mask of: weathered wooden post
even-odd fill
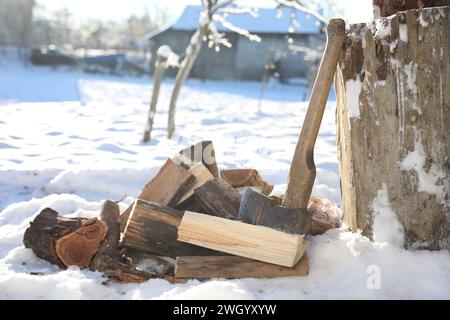
[[[372,23],[351,25],[347,35],[335,79],[337,99],[337,134],[340,164],[344,219],[352,231],[362,230],[363,234],[380,241],[393,241],[408,248],[439,249],[450,249],[450,26],[450,6],[421,8],[434,5],[431,1],[415,1],[415,9],[396,13],[391,11],[396,1],[373,1],[382,16],[391,15],[376,20]],[[435,1],[449,5],[449,1]]]
[[[151,138],[151,132],[153,127],[154,117],[156,113],[156,109],[162,80],[164,76],[166,70],[171,64],[171,55],[175,55],[167,45],[163,45],[158,49],[157,53],[157,57],[155,62],[154,81],[152,97],[145,131],[143,141],[148,142]]]

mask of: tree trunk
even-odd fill
[[[192,68],[200,52],[202,45],[203,37],[206,33],[207,29],[207,25],[201,27],[196,31],[192,37],[189,45],[186,50],[186,55],[181,64],[176,76],[174,88],[173,89],[169,107],[168,120],[168,138],[171,139],[175,130],[175,120],[176,104],[182,87],[187,79]]]
[[[150,108],[148,115],[146,130],[145,129],[143,141],[148,142],[151,138],[151,133],[153,128],[154,118],[156,111],[159,95],[161,84],[163,77],[168,65],[167,64],[168,57],[158,55],[155,63],[154,80],[152,97],[151,101]]]
[[[358,24],[351,25],[336,75],[337,113],[337,130],[344,215],[345,223],[355,232],[359,229],[366,235],[381,241],[397,239],[408,248],[450,249],[450,201],[449,197],[450,173],[450,57],[450,7],[436,7],[400,12],[392,17],[379,19],[375,25]],[[399,239],[402,228],[406,237]],[[386,228],[392,228],[387,234]]]

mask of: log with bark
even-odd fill
[[[63,268],[73,265],[104,273],[108,278],[127,283],[137,283],[146,281],[151,278],[160,277],[173,278],[173,264],[166,263],[165,268],[161,267],[161,258],[148,256],[147,260],[153,259],[155,265],[160,265],[158,269],[153,270],[142,268],[131,260],[119,247],[120,228],[119,223],[119,209],[117,204],[111,201],[107,201],[102,204],[101,215],[101,220],[94,218],[90,219],[82,218],[67,218],[59,216],[57,212],[49,208],[42,210],[30,224],[24,235],[24,245],[29,248],[39,257]]]
[[[106,234],[108,228],[105,223],[94,218],[90,219],[80,218],[67,218],[59,216],[57,212],[48,207],[40,212],[27,229],[26,229],[23,240],[25,247],[30,248],[38,257],[64,268],[72,265],[76,265],[84,268],[88,267],[93,257],[97,251]]]
[[[23,241],[26,248],[30,248],[38,257],[57,265],[61,267],[65,267],[64,263],[59,258],[57,255],[55,245],[55,240],[63,236],[71,233],[79,229],[87,219],[85,218],[69,218],[58,216],[57,212],[49,208],[47,208],[42,210],[30,224],[30,225],[25,232]]]
[[[218,254],[210,250],[181,242],[177,240],[178,227],[183,216],[183,212],[159,204],[138,199],[134,204],[132,210],[121,244],[124,247],[135,250],[159,256],[173,257],[191,255],[207,255]]]
[[[305,254],[296,265],[291,268],[240,257],[236,256],[197,256],[179,257],[176,259],[175,272],[175,278],[188,279],[192,278],[199,279],[225,278],[229,279],[250,278],[267,278],[282,277],[307,276],[309,271],[309,263],[308,258]]]
[[[335,78],[337,103],[337,134],[343,203],[344,221],[355,232],[361,230],[364,235],[375,238],[374,228],[387,212],[396,226],[391,232],[396,238],[404,232],[405,236],[404,243],[407,248],[450,249],[450,166],[449,162],[450,146],[449,134],[450,130],[450,6],[410,10],[377,20],[375,24],[351,24]],[[389,241],[381,236],[380,241]]]

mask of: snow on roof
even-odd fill
[[[321,28],[318,20],[312,16],[300,11],[288,8],[277,9],[259,8],[256,17],[249,14],[243,14],[229,13],[226,18],[230,23],[240,28],[247,30],[252,33],[262,34],[267,33],[272,33],[283,34],[287,33],[296,34],[319,34]],[[202,10],[201,6],[191,5],[187,5],[177,22],[170,26],[170,29],[177,30],[196,30],[198,27],[200,14]],[[228,30],[219,24],[217,24],[219,31],[226,31]],[[292,23],[294,19],[299,23]]]

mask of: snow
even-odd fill
[[[362,84],[358,76],[355,81],[355,79],[346,80],[346,84],[347,104],[348,114],[349,118],[360,118],[360,114],[359,97],[361,92],[361,88]]]
[[[382,39],[386,37],[391,34],[391,23],[389,19],[375,19],[373,28],[375,28],[375,32],[374,36],[378,38]]]
[[[230,12],[226,14],[226,20],[231,24],[242,30],[246,30],[251,33],[263,34],[266,33],[276,33],[285,34],[292,24],[291,14],[300,24],[293,26],[293,34],[320,34],[320,25],[317,24],[317,19],[302,12],[287,8],[279,9],[259,8],[256,15]],[[197,30],[202,10],[201,6],[191,5],[187,5],[180,17],[170,28],[174,30]],[[228,31],[225,27],[218,25],[218,31]],[[282,15],[277,15],[277,12],[282,12]]]
[[[416,96],[417,98],[417,88],[416,84],[417,72],[417,64],[416,64],[411,61],[411,62],[406,65],[405,65],[404,69],[407,76],[407,86],[408,90],[412,93],[415,98],[411,101],[411,107],[418,112],[420,115],[422,112],[421,108],[417,105]]]
[[[421,26],[425,28],[426,27],[430,24],[424,19],[424,15],[423,14],[419,14],[419,22]]]
[[[167,45],[162,45],[164,46],[159,47],[157,51],[157,56],[161,57],[166,59],[166,66],[164,67],[170,67],[168,66],[174,67],[179,66],[179,56],[171,50],[171,48]]]
[[[374,240],[379,243],[389,243],[401,248],[404,244],[404,231],[403,227],[398,220],[395,212],[391,209],[388,194],[387,185],[384,183],[374,199],[371,205],[374,215],[373,232]]]
[[[450,299],[450,254],[446,251],[407,251],[399,247],[395,237],[382,236],[377,232],[377,241],[373,242],[358,233],[351,233],[345,226],[311,238],[307,251],[310,261],[310,276],[273,279],[214,280],[203,282],[192,280],[185,284],[173,284],[157,278],[141,284],[119,284],[106,282],[100,273],[72,268],[65,271],[38,258],[22,245],[23,232],[42,208],[50,207],[67,216],[98,217],[101,202],[106,199],[119,200],[123,211],[138,192],[166,160],[182,148],[203,139],[213,139],[220,168],[252,167],[258,169],[264,178],[274,184],[277,192],[284,191],[290,164],[307,105],[299,99],[304,95],[300,87],[281,85],[271,81],[267,86],[262,107],[258,112],[259,83],[243,82],[189,80],[181,94],[177,117],[178,127],[174,140],[166,140],[167,108],[173,83],[170,79],[163,83],[151,142],[147,144],[140,142],[146,121],[151,89],[151,78],[125,78],[85,75],[69,69],[25,68],[16,63],[3,61],[0,70],[0,190],[0,299],[272,299],[355,298],[388,299],[427,298]],[[334,102],[330,102],[327,107],[316,145],[315,158],[317,177],[313,194],[340,203],[339,179],[336,147]],[[387,191],[382,188],[372,205],[382,219],[391,220]],[[424,162],[408,161],[418,156],[408,156],[404,163],[420,172]]]
[[[399,32],[400,40],[403,42],[407,42],[408,40],[407,25],[405,24],[399,24]]]
[[[446,202],[445,198],[449,190],[447,190],[448,183],[445,183],[446,175],[443,169],[438,167],[433,162],[429,169],[425,169],[426,158],[427,156],[425,152],[424,147],[419,138],[415,144],[415,149],[407,154],[400,164],[400,168],[405,171],[413,171],[417,174],[418,183],[417,190],[420,192],[425,192],[436,196],[437,199],[444,204]],[[450,203],[446,204],[450,206]]]

